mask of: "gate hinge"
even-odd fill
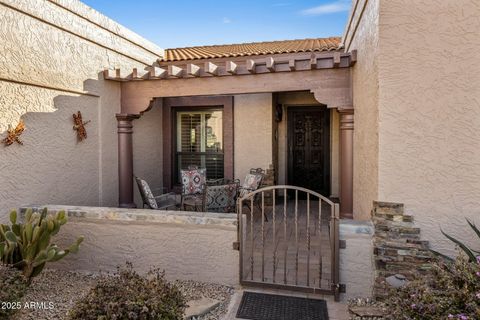
[[[238,241],[234,242],[233,243],[233,250],[235,250],[239,251],[240,248],[239,243]]]
[[[346,247],[346,240],[339,240],[339,249],[345,249]]]

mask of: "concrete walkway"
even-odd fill
[[[246,291],[280,295],[300,297],[315,299],[322,299],[327,301],[327,306],[328,310],[329,320],[349,320],[348,312],[348,308],[346,303],[340,302],[334,302],[333,296],[303,293],[286,291],[278,290],[246,288],[238,288],[235,293],[231,300],[227,314],[220,320],[236,320],[234,319],[242,320],[242,318],[237,318],[236,314],[242,298],[243,292]]]

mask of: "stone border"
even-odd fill
[[[50,213],[55,213],[59,211],[64,210],[69,218],[73,220],[92,221],[126,222],[133,223],[154,223],[173,224],[210,225],[219,226],[236,230],[237,226],[237,216],[234,214],[230,214],[206,212],[197,212],[164,210],[137,209],[108,207],[69,206],[64,205],[29,205],[20,207],[20,212],[22,219],[27,208],[31,208],[36,212],[46,207]]]
[[[386,283],[386,278],[398,274],[405,276],[409,281],[421,276],[430,270],[430,262],[432,258],[432,254],[429,250],[429,242],[421,239],[421,229],[415,226],[413,216],[404,214],[404,204],[400,203],[373,201],[372,218],[375,227],[374,240],[375,277],[374,292],[374,299],[381,300],[386,298],[391,287]]]

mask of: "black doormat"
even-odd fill
[[[310,299],[304,298],[276,295],[248,292],[244,292],[236,317],[238,318],[254,320],[328,320],[328,316],[327,305],[325,300]]]

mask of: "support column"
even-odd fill
[[[135,208],[136,206],[133,199],[133,142],[133,125],[132,121],[139,118],[139,115],[129,114],[116,114],[118,132],[118,163],[119,197],[119,207],[124,208]]]
[[[352,108],[346,109],[338,109],[340,116],[340,218],[353,218],[353,141],[354,119],[354,112]]]

